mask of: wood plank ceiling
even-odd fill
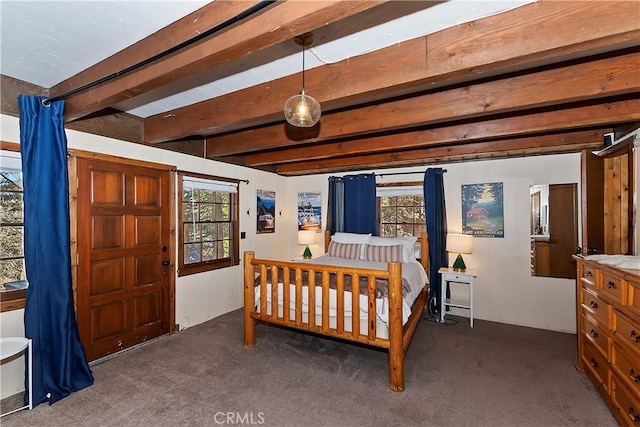
[[[560,153],[603,148],[603,134],[635,125],[640,119],[640,3],[633,1],[541,1],[339,62],[305,71],[306,90],[321,103],[323,111],[319,125],[309,129],[295,128],[285,124],[282,111],[283,101],[300,90],[301,73],[142,119],[113,111],[116,104],[210,69],[214,79],[216,67],[233,64],[241,69],[255,55],[263,54],[281,43],[293,43],[292,37],[312,30],[318,41],[332,33],[393,6],[389,1],[328,1],[318,2],[278,1],[221,31],[108,82],[67,95],[85,85],[185,42],[193,31],[203,32],[255,5],[257,1],[216,1],[45,92],[52,97],[64,96],[67,127],[290,176],[418,165],[475,159]],[[24,89],[24,83],[3,77],[3,96]],[[15,108],[3,102],[3,112],[15,113]]]

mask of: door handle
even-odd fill
[[[170,261],[165,260],[161,262],[162,266],[168,266],[170,265]]]

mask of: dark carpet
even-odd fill
[[[204,426],[229,425],[309,426],[617,426],[615,420],[587,377],[576,370],[576,339],[574,335],[477,320],[473,329],[463,317],[454,326],[422,320],[405,359],[405,391],[397,394],[388,388],[387,352],[261,324],[257,328],[255,349],[243,348],[243,318],[241,309],[172,335],[162,338],[93,365],[95,384],[52,405],[42,404],[30,411],[23,411],[1,418],[2,426]]]

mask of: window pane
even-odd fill
[[[23,256],[23,226],[4,226],[0,228],[0,257],[4,258],[9,257],[19,257]]]
[[[214,194],[212,190],[199,189],[199,201],[202,203],[211,203],[213,202]]]
[[[196,242],[200,241],[200,236],[201,224],[184,224],[184,243]]]
[[[4,171],[0,176],[0,190],[19,191],[23,191],[22,180],[22,172],[14,172]]]
[[[212,219],[212,205],[210,204],[200,204],[199,209],[199,220],[202,221],[211,221]]]
[[[214,260],[216,259],[215,246],[215,242],[204,242],[202,246],[203,246],[202,261],[209,261]]]
[[[211,241],[215,240],[215,224],[211,223],[207,223],[209,224],[202,224],[202,241]]]
[[[195,220],[197,212],[197,204],[192,204],[194,203],[186,202],[188,203],[183,203],[184,221],[185,222],[190,222]]]
[[[393,223],[397,222],[396,208],[394,207],[381,207],[380,212],[381,218],[381,222],[384,223]]]
[[[222,223],[218,225],[218,232],[217,237],[216,235],[217,240],[230,239],[231,237],[231,225],[228,223]]]
[[[23,259],[15,259],[13,260],[6,260],[0,261],[0,284],[2,283],[19,280],[25,280],[26,278]]]
[[[230,221],[230,205],[226,204],[216,204],[215,207],[215,220],[218,221]]]
[[[184,260],[185,264],[189,264],[194,263],[201,262],[201,254],[200,245],[196,243],[197,244],[188,244],[184,245]]]
[[[23,193],[3,192],[0,195],[0,222],[7,223],[23,223]]]
[[[222,240],[224,241],[219,241],[217,246],[218,248],[218,258],[227,258],[231,256],[230,249],[230,240]]]
[[[396,196],[397,204],[397,206],[413,206],[414,204],[414,196]]]
[[[412,223],[414,220],[413,212],[413,208],[411,207],[403,207],[399,206],[397,209],[397,222],[400,223]]]
[[[188,188],[184,187],[186,188],[183,188],[183,201],[187,202],[191,202],[196,201],[196,194],[194,189]]]
[[[214,202],[217,203],[229,204],[230,202],[230,194],[225,192],[216,192],[215,195]]]

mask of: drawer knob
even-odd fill
[[[598,333],[593,329],[591,329],[590,334],[593,338],[597,338],[598,337]]]
[[[598,306],[598,304],[594,301],[590,301],[590,304],[591,308],[596,309]]]
[[[585,270],[584,275],[584,277],[591,277],[593,274],[591,270]]]
[[[638,382],[640,382],[640,375],[636,375],[633,368],[632,367],[629,371],[629,374],[632,380],[637,383]]]
[[[628,413],[633,421],[636,422],[640,421],[640,416],[639,414],[635,414],[635,411],[633,407],[629,407],[628,412]]]
[[[607,288],[612,289],[616,288],[615,287],[615,283],[612,281],[608,281],[607,286]]]
[[[640,342],[640,335],[637,335],[634,329],[630,333],[630,338],[636,342]]]
[[[597,361],[593,358],[590,359],[590,364],[595,368],[599,367],[598,366],[598,365]]]

